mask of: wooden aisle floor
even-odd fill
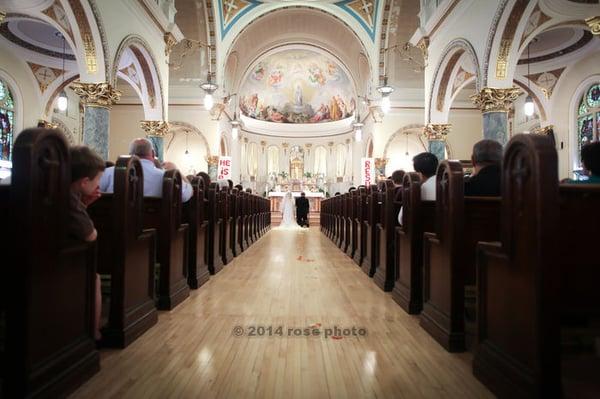
[[[345,255],[324,236],[317,227],[302,231],[273,230],[226,267],[173,311],[160,313],[158,323],[125,350],[101,350],[101,371],[73,394],[73,398],[400,398],[483,398],[494,397],[472,375],[470,354],[449,354],[419,327],[418,318],[407,314]],[[298,332],[304,334],[308,327],[310,336],[293,336]],[[336,331],[335,327],[356,330],[352,331]],[[248,337],[253,332],[258,336]]]

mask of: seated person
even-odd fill
[[[134,155],[140,158],[144,179],[144,197],[162,197],[163,183],[163,177],[166,170],[176,169],[175,163],[167,162],[163,163],[164,169],[157,168],[155,164],[155,153],[152,144],[148,139],[142,138],[138,138],[133,141],[130,146],[130,155]],[[114,192],[114,167],[109,167],[106,170],[100,182],[100,191],[108,193]],[[182,175],[182,201],[186,202],[193,196],[193,190],[186,177]]]
[[[87,147],[83,146],[77,146],[70,149],[71,159],[71,180],[70,193],[69,220],[68,227],[69,235],[78,240],[89,242],[95,241],[97,237],[97,232],[91,219],[86,210],[87,206],[94,202],[100,197],[99,182],[105,168],[105,163],[97,154]],[[96,273],[95,298],[94,331],[94,337],[97,342],[101,339],[100,327],[101,307],[102,306],[100,276]]]
[[[566,180],[567,183],[584,184],[600,184],[600,141],[594,141],[583,146],[581,150],[581,160],[584,172],[584,174],[588,176],[588,180]]]
[[[465,179],[464,192],[464,196],[500,196],[501,176],[502,148],[501,144],[493,140],[485,139],[478,142],[474,145],[471,159],[474,167],[474,172],[470,177]]]
[[[435,201],[436,197],[436,177],[435,177],[439,161],[435,155],[429,152],[424,152],[417,155],[413,158],[413,167],[415,171],[420,174],[422,180],[421,183],[421,201]],[[402,225],[403,208],[400,208],[398,219],[399,224]]]

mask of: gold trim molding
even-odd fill
[[[6,12],[2,11],[0,11],[0,23],[2,23],[6,17]]]
[[[375,158],[375,165],[376,169],[380,169],[385,167],[387,165],[388,159],[386,158]]]
[[[554,125],[548,125],[548,126],[536,128],[531,131],[531,134],[537,134],[546,136],[550,134],[550,133],[554,131]]]
[[[169,131],[169,126],[168,122],[160,120],[140,120],[140,126],[146,133],[147,137],[153,136],[154,137],[164,137]]]
[[[477,94],[473,95],[470,97],[472,101],[483,113],[492,112],[508,112],[511,108],[513,103],[519,96],[522,92],[520,88],[516,87],[506,88],[497,88],[485,87]]]
[[[589,26],[590,30],[593,35],[600,35],[600,16],[594,16],[596,17],[592,17],[585,20],[586,24]]]
[[[37,127],[41,128],[52,129],[57,129],[59,128],[58,124],[54,123],[48,121],[43,119],[39,119],[37,123]]]
[[[216,155],[206,156],[206,161],[208,166],[218,166],[219,156]]]
[[[99,83],[85,83],[77,82],[70,85],[75,92],[82,100],[85,106],[92,106],[108,108],[117,103],[121,96],[121,92],[115,89],[109,84],[105,82]]]
[[[452,124],[431,124],[431,123],[424,127],[423,132],[427,140],[432,141],[446,141],[447,136],[450,132]]]

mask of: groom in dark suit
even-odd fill
[[[298,225],[303,226],[309,227],[308,219],[309,207],[309,202],[306,197],[304,192],[302,192],[300,197],[297,197],[295,201],[296,207],[296,211],[297,221]]]

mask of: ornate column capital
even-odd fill
[[[428,49],[430,42],[430,38],[427,36],[425,36],[421,38],[417,44],[417,46],[421,51],[424,61],[425,65],[427,65],[428,61]]]
[[[2,11],[1,9],[0,12],[0,23],[2,23],[6,17],[6,12]]]
[[[37,127],[49,129],[57,129],[59,124],[53,123],[43,119],[39,119],[37,123]]]
[[[169,57],[171,52],[173,48],[177,43],[177,41],[174,35],[170,32],[166,32],[164,35],[165,49],[165,57]]]
[[[595,16],[585,20],[586,24],[590,27],[590,30],[593,35],[600,35],[600,16]]]
[[[98,107],[109,108],[114,104],[118,102],[121,96],[121,92],[112,87],[109,83],[104,82],[100,83],[85,83],[77,82],[71,84],[71,86],[75,92],[82,100],[85,106],[94,106]]]
[[[387,158],[375,158],[375,167],[378,169],[384,168],[387,164],[388,160]]]
[[[483,113],[492,112],[507,112],[511,108],[513,103],[521,93],[521,89],[516,87],[506,88],[497,88],[485,87],[477,94],[473,95],[470,97],[472,101]]]
[[[208,155],[210,156],[206,156],[206,161],[209,167],[210,166],[218,166],[219,156],[215,155]]]
[[[153,136],[158,137],[163,137],[167,134],[169,130],[169,126],[168,122],[160,120],[140,120],[140,126],[146,133],[147,137]]]
[[[423,132],[428,141],[432,141],[430,140],[446,141],[447,136],[451,129],[452,124],[432,124],[430,123],[424,127],[424,131]]]

